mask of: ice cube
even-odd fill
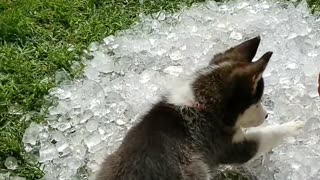
[[[79,159],[74,158],[70,158],[68,159],[67,160],[67,167],[68,167],[72,170],[76,170],[80,168],[83,164],[81,160]]]
[[[97,71],[94,67],[88,66],[85,68],[85,74],[87,78],[93,80],[97,80],[99,76],[99,71]]]
[[[79,159],[83,159],[85,157],[87,149],[85,148],[87,147],[83,147],[85,146],[80,144],[75,146],[74,145],[73,149],[75,157]]]
[[[85,110],[84,111],[80,119],[81,119],[80,122],[80,123],[84,123],[94,115],[92,111],[87,109]]]
[[[70,128],[71,128],[71,124],[68,122],[59,122],[57,126],[57,129],[60,131],[64,131]]]
[[[57,141],[55,142],[59,142],[63,141],[64,142],[65,141],[65,137],[61,131],[53,131],[52,133],[51,131],[52,140]]]
[[[103,39],[106,45],[108,45],[112,42],[114,41],[114,36],[112,35],[109,36]]]
[[[183,70],[182,66],[170,66],[166,68],[165,67],[164,72],[172,75],[177,76],[182,74]]]
[[[120,126],[127,124],[126,123],[123,119],[117,119],[116,121],[117,125],[121,125]]]
[[[99,124],[99,120],[98,122],[99,119],[93,119],[89,120],[86,124],[86,128],[89,132],[93,132],[93,131],[97,130]]]
[[[141,75],[140,82],[144,84],[151,80],[154,76],[155,76],[156,72],[152,70],[146,70],[142,72]]]
[[[90,152],[92,148],[100,143],[102,139],[101,135],[97,132],[93,132],[93,133],[89,135],[89,136],[84,139],[84,141],[87,146]]]
[[[182,56],[180,51],[176,51],[172,52],[169,56],[172,60],[176,61],[182,59]]]
[[[9,156],[10,157],[7,157],[4,164],[7,169],[13,170],[17,169],[18,165],[17,159],[13,157]]]
[[[123,98],[119,92],[111,92],[109,93],[108,94],[106,100],[107,103],[110,103],[119,102],[123,100]]]
[[[306,129],[304,130],[311,132],[309,131],[313,131],[319,129],[320,129],[320,122],[319,118],[315,117],[310,117],[312,118],[308,119],[306,123],[304,128]]]
[[[66,99],[71,97],[71,93],[68,88],[70,87],[68,86],[61,86],[63,87],[58,87],[51,90],[50,93],[50,94],[55,96],[59,98],[60,99]]]
[[[230,38],[237,40],[241,40],[243,38],[242,34],[238,32],[232,31],[230,35]]]
[[[87,167],[92,171],[90,172],[95,172],[99,170],[100,167],[98,163],[93,160],[92,160],[87,163]]]
[[[54,145],[49,145],[45,147],[43,147],[41,148],[39,154],[40,152],[39,162],[44,162],[52,160],[58,158],[58,152],[55,147]]]
[[[64,142],[57,142],[55,145],[57,149],[57,152],[58,150],[60,156],[64,156],[70,154],[71,152],[71,148],[70,148],[68,143]]]
[[[76,171],[69,168],[63,168],[59,173],[59,178],[57,178],[63,180],[67,180],[71,179],[72,176],[75,176],[76,172]]]
[[[99,44],[96,42],[94,42],[89,45],[89,50],[92,51],[96,51],[98,48]]]
[[[58,71],[55,74],[55,83],[58,84],[70,84],[71,78],[69,74],[63,69]]]
[[[30,126],[27,128],[23,136],[23,139],[22,140],[25,144],[36,145],[37,140],[39,136],[39,132],[43,129],[41,125],[39,125],[33,122],[31,122]]]

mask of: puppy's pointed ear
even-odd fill
[[[260,36],[258,36],[254,38],[244,42],[234,47],[232,51],[235,53],[239,54],[237,60],[242,61],[244,61],[251,62],[256,54],[261,39]]]
[[[258,83],[262,77],[262,75],[267,66],[270,59],[273,53],[274,52],[267,52],[258,60],[254,62],[249,65],[248,69],[246,69],[247,73],[248,73],[250,78],[251,78],[252,88],[253,86],[253,92],[255,92],[257,87]]]
[[[231,48],[223,53],[218,54],[214,56],[214,57],[209,64],[211,65],[216,64],[218,64],[224,61],[236,61],[251,62],[256,54],[258,47],[260,43],[260,36],[256,36],[258,37],[253,38],[242,43],[232,48]]]

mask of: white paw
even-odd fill
[[[284,127],[283,132],[284,130],[287,134],[288,132],[287,136],[296,136],[300,134],[303,130],[303,128],[305,124],[305,122],[301,121],[293,121],[283,124]]]

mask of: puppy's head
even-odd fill
[[[193,84],[194,95],[196,100],[204,105],[209,113],[212,108],[214,113],[220,113],[223,117],[223,123],[228,126],[235,127],[253,127],[262,124],[267,117],[267,114],[261,103],[261,98],[263,94],[264,84],[262,76],[272,54],[272,52],[265,53],[261,58],[254,62],[252,61],[257,51],[260,41],[260,37],[256,37],[240,44],[222,53],[215,55],[209,64],[209,66],[199,71],[199,75]]]

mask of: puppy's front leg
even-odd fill
[[[289,122],[284,124],[264,127],[260,127],[254,128],[245,133],[242,134],[243,137],[237,139],[243,139],[232,143],[230,148],[225,149],[225,151],[221,157],[220,155],[220,163],[225,164],[241,164],[245,163],[270,151],[277,146],[287,137],[298,135],[304,126],[305,123],[301,121],[295,121]],[[238,137],[242,135],[237,134]]]
[[[305,123],[301,121],[294,121],[283,124],[258,128],[254,128],[245,133],[245,138],[250,141],[256,141],[258,146],[257,151],[255,155],[252,159],[253,159],[262,155],[270,151],[281,143],[285,138],[298,135],[301,131],[304,126]]]

